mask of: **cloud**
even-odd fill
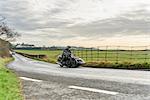
[[[6,16],[7,19],[9,24],[19,30],[28,31],[36,30],[36,29],[48,27],[51,28],[58,27],[64,27],[68,24],[73,23],[66,20],[65,20],[53,17],[55,15],[64,11],[65,11],[65,8],[62,7],[65,6],[65,3],[62,4],[56,3],[56,5],[53,5],[54,7],[47,9],[45,7],[44,11],[40,11],[40,6],[41,5],[31,3],[31,5],[29,1],[31,1],[29,0],[6,0],[4,1],[0,1],[1,10],[0,8],[1,15]],[[39,7],[36,12],[34,9],[35,5]],[[47,0],[45,0],[46,3]],[[31,0],[32,1],[34,0]]]
[[[19,41],[31,42],[35,41],[43,41],[44,44],[47,41],[56,40],[54,43],[59,44],[55,42],[59,40],[66,41],[65,43],[72,43],[69,41],[73,40],[77,42],[75,43],[86,41],[104,41],[113,37],[118,37],[144,35],[149,35],[150,31],[150,2],[147,2],[147,0],[112,0],[114,1],[108,0],[0,0],[0,15],[6,16],[8,24],[22,34],[22,40]],[[31,37],[34,37],[34,40],[31,40]]]
[[[142,35],[149,34],[150,32],[150,12],[146,10],[142,9],[141,10],[131,11],[127,13],[121,15],[114,18],[109,18],[107,19],[94,21],[86,24],[79,24],[68,28],[68,29],[65,30],[69,32],[67,33],[77,34],[83,36],[90,37],[88,36],[96,37],[100,36],[101,37],[110,37],[118,35],[136,35]]]

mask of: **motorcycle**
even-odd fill
[[[84,60],[80,58],[76,57],[72,54],[71,56],[64,61],[62,61],[62,55],[59,55],[57,60],[57,64],[61,65],[59,66],[61,67],[65,66],[69,68],[76,68],[84,64],[85,64]]]

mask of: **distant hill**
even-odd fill
[[[9,50],[10,43],[1,39],[0,40],[0,57],[10,57]]]

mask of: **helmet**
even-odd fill
[[[72,48],[70,47],[72,46],[67,46],[68,49]]]

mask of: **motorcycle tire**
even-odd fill
[[[72,59],[71,64],[72,64],[72,68],[77,68],[78,66],[78,65],[75,59]]]
[[[71,68],[72,66],[71,62],[69,61],[71,60],[67,60],[66,63],[66,67]]]

